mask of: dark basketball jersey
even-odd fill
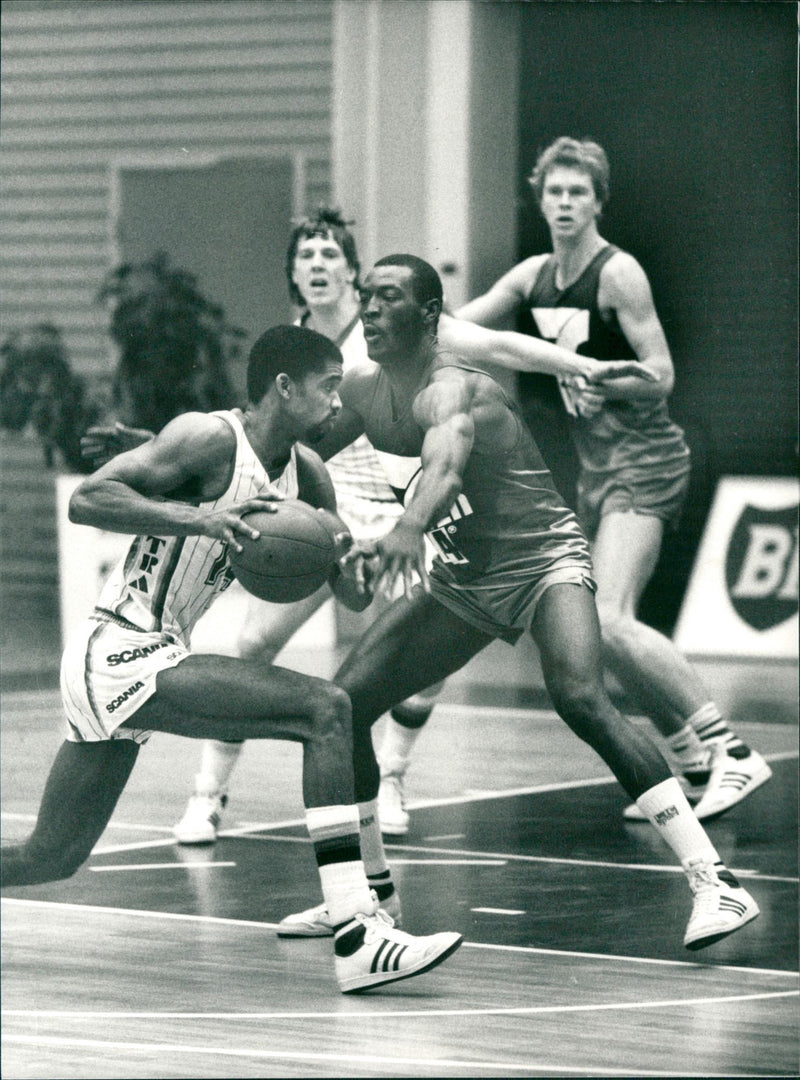
[[[647,467],[654,464],[686,463],[688,451],[681,428],[671,420],[665,401],[607,401],[596,417],[586,418],[575,415],[567,385],[561,384],[563,398],[571,419],[572,432],[582,469],[596,472],[608,472],[627,467]],[[611,321],[604,317],[598,305],[599,278],[602,268],[619,249],[610,243],[598,253],[575,282],[562,290],[556,286],[556,260],[551,255],[542,266],[525,305],[531,316],[535,335],[578,353],[601,360],[636,359],[635,354],[615,319]]]
[[[515,417],[518,438],[511,450],[472,450],[464,472],[462,492],[447,514],[432,525],[427,534],[438,552],[434,572],[457,584],[468,584],[481,588],[478,579],[491,577],[493,585],[514,585],[547,572],[556,561],[572,556],[576,562],[589,562],[588,546],[575,516],[564,505],[539,452],[517,409],[498,386],[498,392]],[[375,375],[373,394],[365,415],[366,434],[377,450],[407,458],[420,456],[424,433],[413,417],[413,394],[402,412],[394,416],[389,382],[381,368]],[[476,371],[441,355],[425,373],[416,392],[424,388],[434,370],[450,366],[472,372]],[[418,467],[414,475],[404,480],[404,503],[411,497],[420,474]],[[485,379],[491,378],[485,372],[477,371]]]

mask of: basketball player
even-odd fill
[[[529,182],[551,233],[552,253],[530,257],[505,274],[489,291],[458,310],[459,317],[490,325],[520,312],[532,315],[534,334],[603,360],[632,358],[660,377],[655,382],[621,379],[592,386],[559,382],[579,462],[577,515],[593,544],[593,558],[605,661],[623,685],[642,704],[666,740],[670,755],[699,819],[713,818],[730,808],[770,778],[771,770],[760,754],[746,746],[730,728],[695,670],[669,639],[636,617],[641,596],[656,567],[665,527],[676,527],[688,485],[691,458],[681,429],[669,417],[666,401],[673,387],[674,373],[669,347],[655,309],[647,277],[636,259],[603,239],[597,226],[609,194],[610,169],[605,152],[596,142],[561,137],[538,157]],[[624,810],[627,820],[647,820],[634,804]]]
[[[303,743],[303,795],[322,886],[335,931],[335,972],[342,992],[353,992],[421,973],[440,963],[461,944],[459,934],[445,933],[416,938],[394,928],[391,918],[379,912],[366,878],[359,846],[359,810],[354,798],[351,714],[347,693],[326,681],[246,659],[192,653],[188,646],[193,625],[231,581],[228,546],[241,550],[238,536],[259,536],[244,518],[249,511],[272,508],[280,497],[302,497],[313,505],[335,512],[333,489],[319,456],[297,442],[314,443],[330,429],[341,406],[342,354],[328,338],[299,327],[276,327],[264,333],[250,350],[247,409],[206,414],[188,413],[173,420],[152,440],[116,457],[77,488],[70,502],[71,521],[137,535],[105,585],[92,616],[78,628],[64,650],[61,683],[68,733],[49,775],[35,830],[24,844],[2,848],[2,884],[18,886],[69,877],[85,861],[105,827],[135,763],[139,748],[155,730],[191,737],[291,739]],[[330,582],[338,598],[358,610],[370,597],[335,566]],[[340,522],[337,542],[343,554],[351,537]]]
[[[299,323],[328,337],[341,348],[345,371],[359,364],[370,364],[361,323],[358,289],[360,265],[354,236],[338,210],[320,208],[315,215],[299,223],[291,234],[286,257],[287,282],[292,301],[303,310]],[[357,541],[372,541],[388,532],[403,511],[387,479],[398,467],[402,477],[408,468],[390,456],[377,454],[364,435],[327,462],[335,487],[339,513]],[[649,375],[630,362],[604,365],[550,344],[513,333],[500,333],[444,317],[441,340],[481,364],[489,360],[512,367],[531,368],[590,380]],[[439,687],[427,688],[390,710],[378,754],[382,776],[379,798],[381,828],[388,836],[407,834],[410,819],[404,805],[403,779],[411,749],[434,704]],[[200,768],[185,812],[173,831],[182,844],[214,843],[227,798],[230,780],[243,743],[208,739],[203,745]],[[297,630],[331,597],[325,586],[314,595],[294,605],[270,605],[246,595],[242,597],[243,617],[234,653],[270,664]],[[132,446],[151,433],[122,428],[113,433],[96,430],[85,443],[93,456],[107,459],[111,450],[119,449],[121,436],[127,432]],[[388,901],[389,914],[398,915]]]
[[[300,222],[292,231],[286,255],[287,280],[291,299],[303,311],[297,323],[324,335],[340,347],[345,372],[358,363],[369,363],[360,320],[358,289],[359,262],[355,240],[342,215],[336,210],[321,207],[316,214]],[[339,514],[357,541],[369,542],[388,532],[402,511],[373,448],[363,436],[326,464],[334,484]],[[195,787],[182,818],[173,829],[181,844],[214,843],[227,799],[230,780],[244,743],[209,739],[203,744],[200,768],[195,778]],[[238,656],[270,663],[305,622],[331,597],[331,589],[327,585],[296,605],[268,605],[254,597],[243,598],[243,615],[235,651]],[[433,686],[394,708],[386,726],[400,730],[398,720],[420,728],[431,713],[439,688]],[[381,808],[384,827],[391,833],[402,807],[391,801]]]
[[[397,255],[379,260],[362,287],[362,316],[369,355],[379,366],[350,372],[342,383],[342,413],[319,447],[324,457],[364,432],[378,451],[421,458],[421,466],[406,488],[404,513],[390,533],[373,546],[371,564],[373,587],[391,589],[399,580],[405,593],[366,631],[334,678],[349,694],[353,707],[356,794],[361,806],[378,796],[379,774],[370,735],[371,726],[394,699],[449,676],[497,637],[512,643],[529,631],[538,646],[546,685],[557,712],[580,738],[594,748],[681,862],[695,899],[683,943],[691,950],[706,947],[757,917],[759,907],[723,864],[666,763],[649,738],[616,710],[603,687],[600,638],[589,547],[575,517],[565,506],[518,411],[491,376],[463,364],[459,356],[439,348],[436,335],[442,300],[441,281],[433,268],[415,256]],[[395,894],[378,827],[362,814],[362,848],[369,877],[381,901]],[[332,932],[332,918],[323,905],[284,919],[278,933],[304,937]],[[430,574],[426,571],[423,539],[426,533],[438,551]],[[362,587],[369,588],[360,563],[355,574]]]

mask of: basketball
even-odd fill
[[[242,547],[241,553],[229,547],[230,566],[236,578],[248,592],[257,597],[275,603],[290,603],[308,597],[324,584],[335,560],[335,539],[327,517],[306,503],[296,500],[276,502],[276,512],[254,511],[242,519],[261,533],[256,541],[240,534],[237,538]]]

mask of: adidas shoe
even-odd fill
[[[695,813],[700,820],[716,817],[734,806],[773,776],[770,767],[759,753],[743,745],[729,749],[719,744],[712,752],[710,777],[704,794],[695,808]]]
[[[324,903],[307,910],[286,916],[279,924],[276,936],[287,938],[333,936],[334,930],[326,905]],[[373,890],[373,899],[380,904],[380,909],[397,928],[402,924],[402,915],[399,895],[396,891],[383,901],[378,901]]]
[[[677,773],[676,776],[690,805],[696,808],[705,793],[711,774],[710,766],[706,768],[699,768]],[[637,822],[649,822],[648,818],[635,802],[626,807],[623,811],[623,817],[626,821]]]
[[[741,885],[730,871],[724,868],[717,871],[712,864],[703,860],[687,860],[684,865],[694,897],[694,905],[684,938],[685,948],[695,951],[715,943],[755,919],[760,913],[757,903]]]
[[[409,832],[410,817],[405,809],[403,794],[403,778],[401,774],[394,773],[381,776],[378,798],[378,814],[382,833],[389,836],[404,836]]]
[[[342,993],[358,993],[377,986],[418,975],[435,967],[448,957],[461,945],[463,938],[459,933],[446,932],[416,937],[395,928],[391,919],[379,911],[371,915],[360,913],[336,934],[335,971]]]
[[[196,792],[189,799],[184,815],[173,828],[173,833],[180,844],[189,845],[211,844],[215,842],[223,810],[227,803],[227,795],[220,793],[205,794]]]

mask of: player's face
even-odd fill
[[[541,210],[553,236],[568,238],[578,236],[595,223],[602,209],[596,196],[591,176],[583,170],[571,167],[556,166],[547,173],[542,191]]]
[[[349,265],[341,248],[329,233],[327,236],[314,236],[301,239],[296,250],[293,265],[292,278],[309,309],[318,306],[332,306],[340,302],[349,292],[355,279],[355,272]]]
[[[330,431],[342,406],[338,391],[343,377],[343,370],[340,364],[330,362],[323,371],[313,373],[295,383],[291,403],[291,409],[297,424],[299,438],[304,442],[311,444],[318,442]]]
[[[413,273],[408,266],[380,266],[374,268],[366,277],[360,292],[364,333],[370,358],[380,363],[395,358],[401,358],[414,352],[419,346],[426,332],[426,309],[415,299],[413,287]]]

